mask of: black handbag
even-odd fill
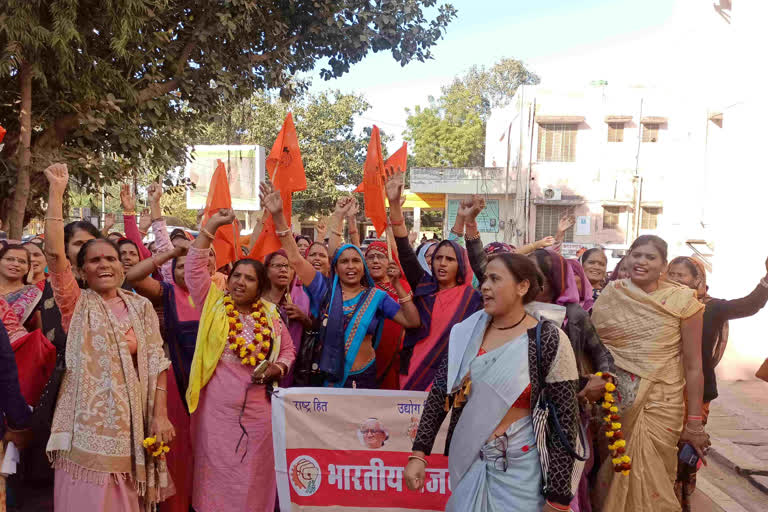
[[[556,406],[551,400],[548,393],[548,388],[543,371],[541,348],[541,332],[544,321],[540,321],[536,328],[536,360],[540,391],[537,401],[532,412],[533,422],[543,470],[547,469],[549,465],[549,459],[546,441],[548,436],[555,435],[570,456],[579,461],[583,462],[589,459],[591,454],[590,447],[584,426],[579,419],[578,423],[580,443],[584,448],[584,455],[578,454],[563,431]]]
[[[296,359],[294,367],[294,386],[301,387],[319,387],[323,385],[326,377],[325,373],[320,371],[318,363],[322,354],[323,346],[321,334],[322,328],[321,319],[315,319],[310,329],[305,331],[303,335],[301,344]]]

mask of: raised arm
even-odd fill
[[[398,297],[398,301],[400,304],[400,309],[392,319],[400,325],[406,328],[416,328],[421,326],[421,320],[417,309],[413,302],[413,295],[405,289],[400,279],[401,273],[399,266],[394,261],[390,261],[387,270],[387,275]]]
[[[723,317],[728,320],[752,316],[765,306],[768,301],[768,273],[760,280],[757,287],[748,295],[742,298],[724,301],[718,305],[722,312]],[[767,272],[768,272],[768,258],[765,263]]]
[[[161,283],[150,276],[155,269],[167,262],[179,256],[186,254],[187,249],[183,247],[179,247],[169,252],[159,253],[141,261],[129,269],[126,273],[126,279],[133,288],[141,295],[151,300],[156,305],[161,304],[162,300],[163,289]]]
[[[553,246],[557,243],[555,238],[551,236],[546,237],[533,243],[524,245],[515,251],[519,254],[526,255],[531,253],[538,249],[541,249]],[[559,249],[557,252],[559,253]]]
[[[261,233],[263,229],[263,216],[260,216],[254,223],[254,225],[249,241],[247,248],[249,253],[253,248]]]
[[[343,233],[344,220],[356,205],[356,200],[350,196],[342,196],[337,200],[334,211],[329,221],[330,231],[328,246],[329,254],[333,255],[340,246],[344,244]]]
[[[283,202],[279,192],[273,189],[272,185],[268,183],[262,183],[260,189],[261,204],[268,210],[273,217],[275,223],[277,235],[281,242],[282,246],[286,253],[290,264],[295,271],[302,283],[311,283],[315,276],[316,271],[308,261],[301,255],[284,215],[283,208]]]
[[[45,250],[48,267],[53,272],[64,272],[68,267],[64,238],[63,219],[63,198],[68,182],[69,175],[66,164],[55,163],[43,171],[49,183],[49,196],[44,228],[45,238]]]
[[[485,199],[479,195],[475,195],[469,200],[463,200],[460,204],[457,214],[457,226],[461,217],[464,228],[464,233],[470,265],[478,281],[482,283],[484,279],[484,274],[487,263],[487,258],[484,251],[476,219],[479,213],[483,211],[486,205]]]
[[[346,215],[348,230],[351,244],[357,247],[361,247],[361,241],[357,223],[357,215],[359,211],[359,205],[356,199],[353,197],[352,205]]]
[[[402,173],[391,173],[387,181],[385,189],[390,206],[390,223],[395,240],[402,268],[406,278],[412,289],[416,288],[424,276],[425,272],[418,261],[417,256],[409,242],[408,235],[403,216],[401,202],[403,187],[403,177]]]
[[[104,225],[100,231],[104,237],[107,237],[110,231],[115,224],[115,213],[105,213],[104,218]]]
[[[211,244],[215,237],[216,231],[222,226],[232,224],[235,218],[234,210],[228,209],[221,209],[209,218],[206,224],[201,230],[200,234],[191,245],[185,264],[185,282],[195,304],[204,305],[211,283],[211,277],[208,271],[208,260]]]

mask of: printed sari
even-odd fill
[[[419,280],[414,279],[413,268],[406,268],[413,259],[413,251],[406,239],[397,238],[398,249],[405,266],[404,270],[413,289],[414,301],[421,319],[421,326],[414,329],[407,329],[401,353],[400,389],[424,391],[429,389],[441,362],[447,353],[449,336],[452,327],[481,308],[482,302],[479,292],[472,287],[473,274],[469,263],[466,251],[454,241],[446,240],[439,244],[436,251],[447,245],[454,249],[458,262],[457,285],[452,288],[440,290],[436,278],[425,272],[419,267]]]
[[[16,291],[6,294],[4,297],[20,321],[22,325],[27,324],[35,310],[42,296],[42,291],[35,285],[25,285],[24,287]]]
[[[352,371],[353,366],[363,342],[370,336],[374,350],[378,347],[385,319],[392,319],[400,309],[399,303],[395,302],[386,292],[376,288],[365,263],[365,259],[360,249],[347,243],[337,250],[331,263],[331,277],[326,279],[319,271],[306,288],[312,304],[321,305],[320,313],[324,327],[322,332],[323,346],[318,368],[327,375],[326,385],[333,387],[348,387],[352,381],[357,388],[376,388],[376,372],[375,357],[362,368]],[[364,280],[368,287],[353,298],[344,301],[340,282],[335,270],[338,258],[346,249],[353,249],[360,254],[364,267]]]
[[[662,280],[656,291],[647,294],[628,279],[610,282],[602,292],[593,309],[592,320],[602,341],[614,357],[616,368],[619,405],[622,426],[627,442],[627,453],[632,459],[632,471],[628,477],[615,474],[610,458],[604,461],[599,471],[596,495],[598,508],[602,510],[653,511],[664,512],[681,510],[674,491],[677,463],[677,444],[682,431],[684,415],[684,380],[680,323],[705,307],[696,300],[695,290]]]

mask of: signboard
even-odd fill
[[[406,190],[404,191],[406,199],[402,207],[408,209],[418,207],[422,209],[445,209],[445,194],[431,193],[416,193]],[[389,207],[388,199],[385,198],[386,207]]]
[[[227,167],[230,190],[234,210],[256,211],[260,209],[259,198],[259,185],[265,174],[265,151],[263,147],[255,145],[201,145],[188,149],[192,160],[187,162],[185,169],[185,176],[195,183],[195,190],[187,190],[187,209],[198,209],[205,206],[211,179],[216,167],[216,162],[219,158]]]
[[[575,234],[581,236],[590,234],[590,216],[577,216],[576,219]]]
[[[272,397],[272,425],[278,493],[281,512],[358,512],[443,511],[450,496],[447,457],[432,454],[429,459],[424,490],[416,492],[407,489],[403,474],[427,396],[427,392],[321,388],[290,388],[277,390]],[[448,421],[445,421],[434,445],[434,453],[443,453]]]
[[[486,200],[486,208],[477,216],[478,231],[488,233],[499,233],[499,200],[495,199]],[[461,200],[453,199],[447,200],[446,221],[449,227],[452,226],[457,214]]]

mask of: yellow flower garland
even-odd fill
[[[613,394],[617,387],[612,382],[606,382],[601,406],[607,414],[603,418],[607,425],[607,430],[604,435],[613,442],[607,446],[612,453],[612,462],[615,472],[620,473],[625,476],[629,475],[631,468],[631,459],[626,453],[626,441],[621,430],[622,426]],[[608,381],[609,376],[597,371],[596,375]]]
[[[161,459],[165,459],[165,455],[170,451],[170,447],[161,441],[159,443],[155,437],[148,437],[143,440],[143,445],[146,450],[154,457],[158,457]]]
[[[227,294],[224,298],[225,310],[229,324],[229,331],[228,335],[229,349],[239,357],[243,365],[256,366],[257,362],[265,360],[271,347],[272,336],[268,324],[267,314],[262,303],[258,302],[252,304],[252,310],[250,314],[254,321],[254,342],[248,343],[242,335],[243,324],[239,320],[240,314],[235,307],[232,297]]]

